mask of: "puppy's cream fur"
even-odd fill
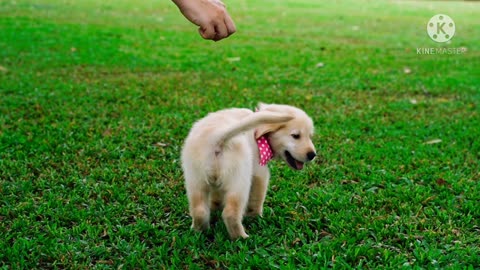
[[[190,214],[193,220],[192,228],[196,230],[203,230],[209,227],[211,209],[223,208],[222,216],[229,234],[232,239],[248,237],[242,224],[243,215],[262,215],[264,201],[270,176],[268,166],[259,166],[259,155],[256,139],[262,136],[266,135],[274,153],[274,158],[282,159],[294,169],[302,169],[304,163],[312,160],[315,156],[315,149],[311,139],[314,129],[312,121],[305,112],[292,106],[260,103],[257,112],[246,109],[227,109],[212,113],[195,123],[185,142],[181,156],[189,205]]]

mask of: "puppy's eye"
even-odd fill
[[[300,134],[292,134],[291,136],[295,139],[300,139]]]

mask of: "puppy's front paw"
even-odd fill
[[[242,231],[240,232],[234,232],[230,234],[230,239],[233,240],[241,239],[245,239],[249,237],[249,235],[244,232],[246,231]]]
[[[263,217],[263,209],[257,209],[248,207],[246,211],[245,215],[250,217],[257,216]]]
[[[208,229],[209,227],[209,222],[204,220],[193,219],[191,228],[196,231],[204,231]]]
[[[209,225],[210,217],[210,213],[209,209],[202,207],[198,207],[193,210],[191,214],[192,218],[192,224],[191,228],[197,231],[203,231],[208,229],[210,224]]]

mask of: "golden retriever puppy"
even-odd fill
[[[314,130],[313,121],[303,110],[287,105],[265,104],[260,103],[256,112],[246,109],[227,109],[211,113],[194,124],[184,144],[181,157],[189,205],[189,211],[193,220],[192,228],[196,230],[206,230],[209,226],[211,209],[223,208],[222,217],[229,234],[232,239],[248,237],[242,224],[243,215],[262,215],[264,201],[270,176],[269,170],[266,164],[270,158],[276,158],[283,159],[292,169],[301,170],[306,162],[311,161],[316,155],[315,148],[311,140]]]

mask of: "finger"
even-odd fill
[[[215,25],[215,39],[213,40],[217,41],[222,39],[228,37],[229,34],[227,30],[227,26],[223,23],[222,23]]]
[[[227,15],[225,19],[225,24],[227,28],[228,34],[229,35],[230,35],[236,32],[236,27],[233,21],[230,16]]]
[[[214,27],[212,26],[214,25],[209,25],[206,27],[201,27],[198,29],[201,36],[205,39],[214,39],[216,35],[216,32]]]

